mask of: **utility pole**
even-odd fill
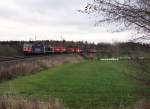
[[[62,34],[60,37],[63,42],[64,38],[63,39]]]
[[[37,38],[36,34],[35,33],[35,42]]]

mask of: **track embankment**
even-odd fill
[[[76,63],[81,61],[84,59],[80,56],[78,55],[68,54],[64,55],[66,54],[62,55],[55,55],[36,58],[13,62],[0,64],[0,82],[4,80],[12,79],[13,78],[17,76],[21,76],[31,74],[33,74],[40,71],[57,66],[67,63]]]

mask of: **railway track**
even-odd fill
[[[18,56],[10,57],[4,56],[0,56],[0,64],[9,64],[10,62],[10,64],[23,61],[30,61],[38,59],[49,58],[54,56],[65,55],[67,56],[67,54],[52,54],[50,55],[42,55],[28,56]]]
[[[12,57],[0,56],[0,64],[8,63],[12,63],[21,61],[32,60],[39,58],[44,58],[45,57],[46,58],[50,56],[16,56]]]

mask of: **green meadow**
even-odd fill
[[[0,94],[2,95],[7,94],[11,94],[10,93],[28,97],[31,98],[38,98],[46,100],[52,98],[56,98],[62,101],[66,107],[78,109],[118,109],[122,107],[124,107],[144,98],[140,95],[141,91],[142,93],[146,93],[150,92],[150,89],[145,86],[144,86],[139,82],[128,76],[127,74],[136,72],[136,70],[126,66],[121,62],[117,62],[87,61],[82,61],[84,62],[73,64],[69,64],[63,65],[47,70],[40,72],[37,74],[23,77],[19,77],[15,79],[8,81],[0,83]]]

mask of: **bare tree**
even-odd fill
[[[105,23],[105,22],[109,23],[116,22],[114,23],[124,24],[125,27],[130,28],[130,27],[136,30],[139,34],[143,34],[143,36],[141,36],[132,40],[133,41],[141,39],[146,40],[150,40],[150,0],[93,0],[93,2],[88,4],[87,5],[84,10],[83,12],[90,14],[95,14],[101,17],[98,18],[100,18],[97,23]],[[136,69],[137,68],[138,68],[140,73],[136,75],[134,75],[136,79],[140,80],[145,83],[145,84],[150,83],[150,78],[149,80],[150,74],[150,68],[149,63],[150,63],[149,59],[141,59],[137,58],[134,56],[132,61],[129,61],[133,67],[134,65]],[[132,58],[132,54],[128,54],[131,56]]]
[[[131,27],[145,34],[144,36],[143,36],[139,38],[146,39],[150,40],[150,37],[148,37],[150,34],[150,0],[93,0],[93,2],[86,5],[85,10],[82,12],[85,12],[89,14],[96,13],[98,15],[103,17],[103,19],[98,19],[100,20],[96,23],[102,23],[104,22],[111,23],[113,22],[122,23],[126,26],[124,27]]]

